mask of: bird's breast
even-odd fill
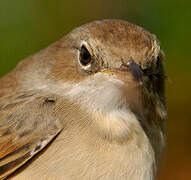
[[[96,179],[111,180],[118,179],[122,180],[129,179],[133,180],[142,179],[153,179],[154,157],[154,153],[147,137],[139,124],[136,120],[134,115],[129,112],[128,113],[117,111],[104,115],[100,113],[92,115],[97,122],[97,125],[87,128],[80,129],[74,126],[63,131],[60,134],[50,146],[33,161],[20,173],[13,177],[14,180],[29,179],[37,179],[41,176],[41,179],[71,179],[69,180],[84,179],[92,180]],[[123,138],[120,142],[117,138]],[[88,119],[89,121],[93,121],[94,119]],[[97,130],[93,129],[91,128],[97,128]]]

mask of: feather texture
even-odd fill
[[[13,101],[8,103],[1,107],[0,112],[0,177],[1,179],[7,176],[13,172],[21,166],[30,159],[41,150],[54,139],[61,130],[61,127],[56,127],[56,124],[51,124],[50,122],[51,116],[43,112],[43,105],[39,104],[42,103],[42,99],[36,97],[36,100],[33,96],[25,95],[18,97]],[[42,111],[38,111],[40,105],[42,110]]]

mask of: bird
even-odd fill
[[[116,19],[104,19],[87,23],[76,28],[59,40],[37,53],[24,59],[10,72],[0,79],[0,179],[27,180],[45,179],[56,180],[60,179],[69,180],[153,180],[157,177],[158,171],[166,144],[166,130],[165,126],[167,115],[165,96],[165,88],[164,53],[160,47],[160,43],[156,36],[139,26],[124,20]]]

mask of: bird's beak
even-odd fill
[[[135,81],[139,83],[140,84],[144,83],[143,82],[143,72],[140,67],[140,66],[136,64],[132,59],[131,61],[130,61],[126,64],[122,63],[122,64],[119,68],[115,68],[102,70],[102,72],[110,74],[115,75],[120,79],[124,81],[130,81],[130,80],[135,82]]]

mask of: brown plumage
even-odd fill
[[[23,60],[15,69],[0,80],[0,179],[7,178],[16,179],[86,179],[90,180],[99,179],[127,179],[131,180],[144,179],[154,179],[156,175],[158,166],[165,143],[165,121],[166,117],[164,79],[164,73],[162,64],[163,58],[157,38],[142,28],[122,20],[103,20],[90,23],[77,28],[60,40],[34,55]]]

